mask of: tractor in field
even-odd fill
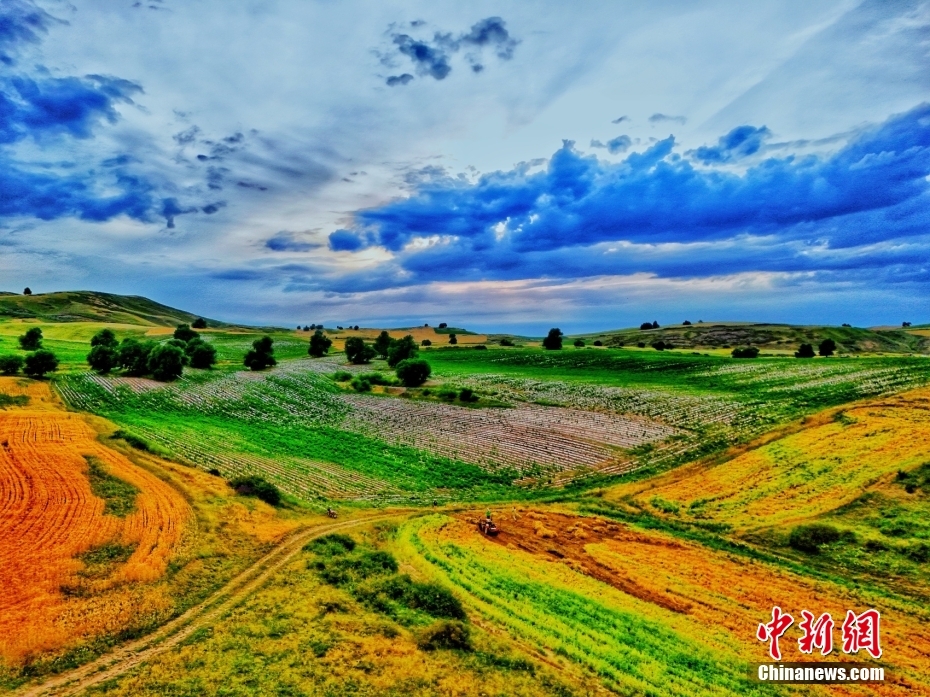
[[[498,527],[491,518],[485,518],[479,520],[477,524],[478,530],[483,534],[487,536],[497,536],[500,531]]]

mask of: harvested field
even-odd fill
[[[0,411],[0,588],[0,657],[14,663],[34,653],[66,645],[74,639],[117,630],[135,615],[161,612],[170,605],[170,598],[130,588],[130,584],[151,581],[162,576],[191,514],[185,499],[165,482],[99,443],[96,433],[80,415],[57,409],[46,384],[32,383],[24,389],[12,379],[2,379],[0,389],[9,393],[25,389],[31,398],[29,407]],[[93,495],[88,477],[88,457],[92,457],[110,475],[138,489],[131,513],[122,517],[104,514],[105,501]],[[78,556],[109,544],[132,550],[127,559],[101,576],[82,578],[85,565]]]

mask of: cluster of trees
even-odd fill
[[[558,328],[552,328],[542,342],[543,347],[548,350],[562,350],[563,332]]]
[[[253,371],[258,371],[275,366],[277,362],[274,356],[273,339],[266,335],[252,342],[253,348],[246,353],[243,362],[246,367]]]
[[[189,324],[180,324],[176,329],[171,340],[166,342],[142,341],[132,337],[124,338],[120,343],[112,330],[105,328],[96,333],[90,341],[91,349],[87,357],[88,365],[98,373],[105,374],[121,368],[128,376],[149,376],[160,381],[170,381],[180,377],[185,366],[208,370],[216,364],[217,352],[214,346],[204,341]],[[194,322],[205,325],[205,321],[200,319]]]
[[[759,354],[759,349],[756,347],[746,346],[748,347],[738,347],[733,349],[731,353],[732,357],[737,358],[756,358]]]
[[[326,354],[327,354],[332,345],[332,340],[325,335],[321,329],[316,329],[316,330],[310,339],[308,351],[309,355],[315,357],[321,357]]]
[[[431,375],[431,368],[428,362],[418,357],[419,348],[412,336],[408,335],[400,339],[392,339],[386,331],[382,331],[370,346],[361,337],[351,337],[345,341],[345,351],[347,359],[354,364],[365,364],[377,357],[387,360],[389,366],[395,369],[398,378],[405,386],[414,387],[423,384]]]
[[[657,329],[661,327],[656,320],[652,322],[645,322],[640,325],[640,330],[644,330]]]
[[[43,335],[41,328],[31,328],[18,338],[21,349],[32,352],[24,357],[13,354],[0,356],[0,374],[7,376],[17,375],[21,369],[28,376],[35,379],[43,378],[46,374],[56,371],[60,362],[53,352],[42,348]]]
[[[833,355],[838,347],[833,339],[825,339],[819,344],[817,353],[821,356],[826,357]],[[815,354],[812,344],[802,343],[799,348],[795,353],[795,358],[813,358]]]

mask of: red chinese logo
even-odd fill
[[[781,660],[781,653],[779,645],[779,639],[787,630],[794,621],[792,616],[782,613],[780,607],[774,606],[772,610],[772,621],[765,624],[760,624],[757,630],[757,638],[761,641],[770,641],[769,651],[774,660]]]
[[[872,608],[857,616],[852,611],[848,611],[842,627],[843,639],[843,651],[847,653],[856,653],[861,649],[866,649],[871,656],[876,659],[880,657],[882,653],[880,645],[880,613]]]
[[[880,644],[880,613],[874,609],[870,609],[857,616],[853,611],[848,611],[842,626],[842,651],[848,654],[855,654],[864,648],[875,660],[883,654]],[[815,619],[815,615],[807,610],[802,610],[801,614],[803,619],[799,624],[802,635],[798,640],[800,653],[811,654],[816,647],[824,657],[833,651],[833,631],[835,625],[830,613],[824,613]],[[794,622],[794,618],[789,614],[783,612],[779,606],[773,606],[772,611],[772,621],[759,625],[756,634],[758,640],[769,642],[769,654],[776,662],[782,659],[779,640]]]
[[[811,654],[815,647],[820,649],[822,655],[827,655],[831,653],[833,648],[833,631],[834,623],[829,613],[824,613],[814,623],[814,614],[806,610],[802,610],[803,621],[798,625],[804,634],[798,641],[801,653]]]

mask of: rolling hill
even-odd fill
[[[27,295],[0,292],[0,319],[37,319],[50,322],[102,322],[148,326],[174,326],[180,323],[190,323],[197,319],[196,315],[164,305],[140,296],[128,296],[90,291],[72,291]],[[209,320],[210,326],[224,327],[225,323]]]

